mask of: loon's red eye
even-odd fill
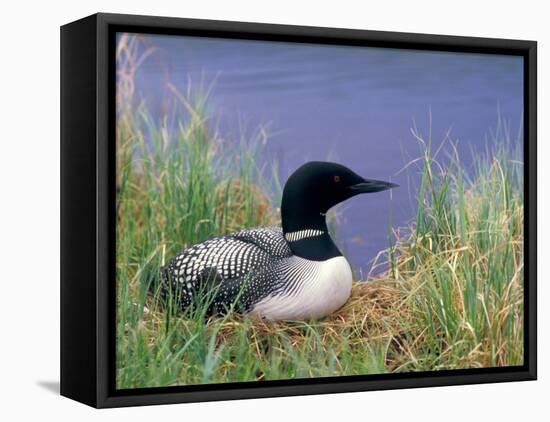
[[[340,176],[336,175],[334,177],[334,181],[335,183],[339,183],[341,179],[340,180]]]

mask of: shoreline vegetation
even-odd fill
[[[242,140],[232,147],[223,142],[209,124],[206,92],[182,93],[169,84],[174,113],[181,117],[173,123],[152,121],[145,103],[136,100],[134,81],[138,65],[154,51],[153,47],[144,48],[136,37],[121,36],[117,50],[117,139],[116,384],[118,389],[196,384],[271,380],[518,365],[523,365],[523,170],[521,146],[511,138],[504,122],[500,122],[487,149],[476,156],[474,169],[466,173],[451,142],[447,142],[450,158],[439,161],[440,150],[432,151],[432,142],[413,129],[412,134],[421,147],[421,157],[410,165],[419,166],[422,175],[415,219],[408,228],[389,229],[390,247],[379,255],[388,258],[388,270],[369,279],[354,282],[351,297],[341,310],[319,321],[293,322],[273,322],[231,313],[215,318],[187,317],[160,305],[158,297],[148,292],[147,271],[156,271],[177,252],[196,242],[244,228],[277,224],[279,217],[269,180],[256,165],[256,140]]]

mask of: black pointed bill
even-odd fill
[[[369,179],[364,179],[364,181],[353,185],[348,188],[355,194],[366,193],[371,193],[378,192],[390,189],[399,187],[399,185],[389,182],[382,181]]]

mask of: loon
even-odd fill
[[[226,312],[231,306],[239,312],[253,314],[271,320],[295,320],[318,319],[326,316],[343,306],[350,296],[352,283],[352,273],[349,263],[339,250],[328,233],[325,215],[332,206],[362,193],[378,192],[399,186],[393,183],[366,179],[344,166],[336,163],[313,161],[300,166],[289,178],[284,186],[281,207],[282,227],[266,227],[246,229],[190,246],[171,259],[161,270],[161,292],[164,298],[169,294],[175,297],[181,310],[185,310],[209,293],[207,316]]]

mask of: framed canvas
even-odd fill
[[[107,407],[527,380],[536,380],[536,42],[526,41],[106,14],[97,14],[61,27],[61,394],[95,407]]]

